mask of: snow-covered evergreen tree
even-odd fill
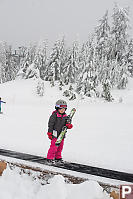
[[[131,39],[128,45],[127,58],[128,70],[132,78],[133,76],[133,39]]]
[[[17,74],[19,70],[20,64],[19,66],[20,61],[19,56],[17,54],[13,54],[12,49],[12,47],[5,42],[1,42],[0,45],[0,64],[1,62],[0,67],[0,83],[4,83],[4,82],[13,80],[15,79]]]
[[[65,62],[64,63],[65,57],[65,41],[64,36],[61,40],[57,40],[55,44],[54,45],[52,52],[50,55],[48,66],[47,73],[47,77],[48,75],[47,79],[49,80],[49,79],[53,81],[57,81],[58,80],[60,81],[62,78],[62,73]]]
[[[10,46],[5,42],[1,42],[0,45],[0,60],[1,66],[0,64],[1,68],[1,73],[0,78],[1,76],[0,82],[3,83],[7,81],[9,81],[13,79],[12,74],[11,59],[12,53],[11,46]]]
[[[81,53],[79,66],[79,70],[82,71],[80,76],[78,77],[77,88],[77,92],[83,95],[85,95],[91,97],[93,95],[94,97],[95,87],[97,85],[95,85],[97,77],[96,72],[96,67],[98,67],[94,64],[95,54],[95,47],[94,42],[92,37],[87,43],[83,45]]]
[[[106,101],[111,102],[113,99],[112,94],[111,96],[110,87],[111,89],[110,84],[108,80],[106,81],[101,85],[103,85],[103,89],[102,96]]]
[[[113,20],[113,24],[111,32],[112,36],[113,50],[113,54],[112,58],[114,59],[116,58],[121,62],[123,57],[125,54],[127,48],[128,42],[128,31],[127,31],[129,27],[129,9],[127,8],[120,8],[116,3],[115,6],[113,10],[113,14],[112,16]]]
[[[69,100],[73,100],[76,99],[76,95],[72,86],[73,85],[70,85],[68,90],[66,90],[63,92],[63,96],[68,97],[69,97]]]
[[[127,76],[126,78],[128,68],[127,65],[127,59],[126,54],[127,56],[128,40],[128,36],[129,38],[127,31],[128,33],[129,23],[129,9],[127,8],[121,8],[116,5],[115,4],[113,15],[112,14],[113,20],[113,24],[111,32],[112,42],[112,50],[111,59],[113,60],[117,60],[118,66],[119,64],[118,70],[119,68],[119,75],[120,75],[118,79],[119,81],[117,82],[118,88],[125,88],[127,81]],[[120,83],[123,82],[124,80],[124,83]]]
[[[6,82],[6,46],[5,48],[6,44],[5,42],[0,42],[0,63],[1,71],[0,69],[1,75],[0,73],[1,80],[0,78],[0,83],[2,83]]]
[[[40,74],[40,78],[44,79],[45,77],[46,70],[47,58],[47,41],[43,41],[39,42],[39,43],[37,47],[34,60],[34,64],[35,68],[39,70]]]
[[[83,71],[85,71],[86,66],[90,58],[91,43],[91,41],[87,41],[86,43],[83,43],[81,50],[79,54],[79,62],[78,77],[77,76],[78,80],[82,79],[83,73]]]
[[[98,26],[97,26],[95,30],[96,44],[95,62],[95,63],[97,66],[97,70],[98,80],[97,80],[99,83],[106,84],[107,79],[109,81],[110,81],[112,72],[111,74],[110,72],[114,69],[112,67],[112,63],[110,55],[110,51],[112,50],[111,41],[110,28],[111,30],[108,20],[108,11],[106,11],[106,12],[102,19],[98,21],[100,22]]]
[[[19,55],[12,54],[10,60],[10,74],[11,80],[15,80],[15,79],[20,68],[20,60],[18,56]]]
[[[63,68],[63,80],[65,84],[71,83],[75,83],[76,82],[79,68],[79,45],[77,41],[73,42],[71,50],[70,48],[67,55],[67,60]]]
[[[39,78],[37,84],[36,90],[38,95],[41,96],[45,95],[44,94],[44,81],[43,80]]]
[[[30,46],[26,48],[25,47],[25,51],[23,51],[23,55],[21,55],[19,56],[23,58],[20,60],[20,65],[21,63],[20,69],[17,75],[18,76],[22,76],[20,77],[28,79],[26,78],[30,78],[35,75],[32,74],[31,76],[31,73],[28,72],[32,70],[28,68],[30,67],[31,69],[31,63],[33,66],[34,58],[35,60],[36,45],[30,44]]]
[[[100,20],[99,21],[99,25],[95,28],[96,44],[96,48],[98,56],[99,56],[99,60],[104,58],[105,56],[107,60],[108,58],[109,60],[109,44],[110,32],[110,28],[108,20],[108,11],[106,11],[106,12],[102,19]]]

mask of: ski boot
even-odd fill
[[[55,164],[55,160],[53,159],[47,159],[48,166],[49,165]]]
[[[55,163],[59,164],[57,163],[62,164],[64,163],[64,162],[62,158],[56,159],[55,157]]]

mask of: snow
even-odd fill
[[[65,160],[112,169],[129,172],[133,172],[133,159],[130,157],[132,149],[132,121],[133,117],[132,113],[133,107],[133,81],[131,78],[127,90],[113,90],[113,96],[116,100],[112,103],[108,103],[101,100],[85,98],[83,101],[79,99],[72,101],[68,101],[67,98],[63,97],[62,96],[63,91],[59,91],[58,87],[51,87],[48,81],[44,83],[44,88],[45,92],[43,97],[38,96],[35,89],[37,84],[36,80],[22,80],[14,81],[3,84],[0,85],[0,94],[3,100],[7,102],[6,104],[2,104],[3,115],[0,115],[0,124],[2,131],[0,142],[1,148],[9,149],[33,154],[47,157],[46,156],[50,143],[49,139],[47,137],[47,125],[49,117],[53,111],[56,100],[63,98],[68,102],[68,107],[67,114],[74,106],[77,110],[73,120],[73,129],[68,131],[63,150],[63,157]],[[122,102],[118,103],[121,96]]]
[[[67,100],[68,104],[67,114],[74,106],[77,110],[73,120],[73,129],[68,131],[65,141],[63,152],[63,158],[68,161],[76,162],[89,165],[133,173],[133,168],[132,147],[133,133],[132,135],[133,105],[133,79],[130,79],[127,89],[123,90],[113,90],[112,94],[115,100],[111,104],[100,99],[92,98],[86,98],[81,100],[79,96],[75,101],[68,101],[68,98],[62,96],[63,91],[60,91],[57,86],[51,88],[49,82],[44,82],[44,88],[45,92],[43,97],[37,96],[36,91],[37,81],[32,79],[26,80],[17,80],[5,83],[0,85],[0,95],[3,101],[6,101],[6,104],[2,104],[2,108],[3,114],[0,114],[0,125],[1,129],[0,148],[3,148],[46,157],[50,142],[47,136],[47,125],[49,117],[54,110],[55,102],[59,99]],[[16,177],[13,181],[17,184],[11,185],[18,187],[16,195],[12,192],[9,188],[9,195],[7,194],[5,198],[16,198],[18,193],[24,192],[22,198],[33,198],[32,194],[37,196],[35,198],[42,197],[42,195],[46,194],[47,198],[52,198],[52,195],[47,195],[53,192],[54,188],[56,192],[54,181],[38,190],[36,190],[34,183],[26,180],[25,184],[29,183],[28,185],[24,186],[22,191],[21,177]],[[63,184],[63,179],[56,177],[53,179],[59,181],[59,186],[63,186],[63,194],[70,199],[71,195],[81,199],[82,191],[84,191],[86,198],[92,196],[92,199],[94,198],[91,190],[95,189],[96,198],[101,197],[102,191],[98,193],[98,197],[96,191],[100,189],[97,184],[92,181],[84,183],[80,185],[69,185]],[[6,173],[0,180],[5,188],[12,177],[7,170]],[[26,186],[29,186],[31,196],[27,196]],[[3,191],[0,198],[4,197],[4,191]],[[9,179],[4,181],[8,176],[9,173]]]
[[[65,181],[64,177],[60,175],[56,175],[52,178],[49,180],[49,184],[45,185],[42,186],[38,181],[33,181],[31,178],[24,174],[23,175],[19,175],[19,173],[15,170],[10,170],[8,167],[4,172],[2,177],[0,179],[0,198],[3,199],[32,199],[41,199],[45,198],[50,199],[73,199],[74,197],[77,199],[82,199],[84,195],[85,199],[109,199],[109,195],[103,191],[102,187],[100,187],[98,183],[93,181],[87,181],[81,184],[73,185],[75,184],[69,184],[65,183]]]

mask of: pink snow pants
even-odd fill
[[[57,139],[58,138],[54,138],[51,140],[51,144],[47,154],[47,159],[56,159],[54,158],[58,159],[62,158],[61,154],[63,147],[64,143],[64,139],[62,140],[59,146],[56,146],[55,143]]]

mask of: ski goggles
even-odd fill
[[[67,109],[67,105],[57,105],[55,106],[61,109],[63,108],[66,109]]]

